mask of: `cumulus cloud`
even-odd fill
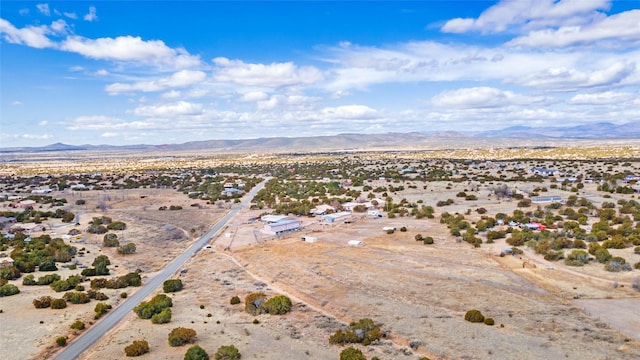
[[[80,116],[72,119],[66,129],[73,131],[97,130],[101,131],[104,130],[111,131],[115,129],[120,130],[126,129],[127,130],[136,130],[147,129],[153,126],[149,121],[129,121],[119,118],[102,115],[88,115],[86,116]]]
[[[579,45],[597,44],[598,47],[610,47],[614,48],[640,45],[640,10],[629,11],[612,15],[592,24],[584,26],[563,26],[557,29],[549,29],[534,31],[525,36],[519,37],[507,42],[506,46],[522,46],[540,48],[564,47],[568,46]]]
[[[125,92],[139,91],[146,92],[154,92],[163,91],[170,88],[180,88],[189,86],[200,83],[206,79],[206,75],[203,71],[185,70],[181,70],[168,77],[158,79],[149,81],[143,81],[130,84],[118,83],[107,85],[105,89],[108,93],[113,95]]]
[[[570,104],[583,105],[608,105],[624,103],[634,99],[636,97],[630,93],[626,93],[610,91],[605,92],[588,94],[578,94],[572,97],[569,101]]]
[[[379,116],[378,111],[370,107],[363,105],[344,105],[346,106],[332,107],[328,107],[321,110],[321,114],[325,117],[332,119],[373,119]]]
[[[0,33],[6,41],[10,43],[24,45],[36,48],[50,48],[55,46],[55,43],[49,39],[46,35],[54,34],[52,30],[49,26],[29,26],[19,29],[15,27],[9,22],[0,18]]]
[[[119,135],[118,133],[114,132],[105,132],[100,135],[100,136],[104,138],[111,138],[118,137]]]
[[[180,101],[175,103],[154,105],[142,106],[135,108],[132,112],[133,114],[138,116],[166,118],[166,117],[186,115],[196,115],[204,113],[202,104],[186,102],[187,101]]]
[[[76,19],[78,18],[76,13],[72,12],[62,12],[64,13],[62,14],[68,18],[72,19]]]
[[[15,106],[19,106],[23,105],[23,102],[16,100],[14,101],[13,102],[12,100],[11,105]]]
[[[37,4],[36,7],[38,11],[42,14],[46,16],[50,16],[50,9],[48,4],[44,3],[42,4]]]
[[[472,88],[467,88],[448,91],[445,91],[435,96],[431,99],[431,103],[438,107],[469,108],[488,108],[503,107],[513,105],[528,105],[537,103],[541,103],[548,100],[544,97],[538,96],[528,96],[514,93],[510,91],[504,91],[496,88],[488,87],[476,87]]]
[[[264,100],[268,98],[268,94],[264,92],[260,91],[252,91],[246,93],[241,96],[239,100],[242,101],[248,102],[259,101]]]
[[[179,48],[174,49],[169,47],[161,40],[151,40],[147,41],[143,40],[139,37],[127,36],[122,36],[114,38],[105,38],[91,39],[78,36],[70,36],[59,45],[61,49],[67,51],[77,53],[89,58],[104,60],[140,62],[145,64],[178,68],[184,68],[200,65],[200,58],[189,54],[186,50]]]
[[[578,0],[503,0],[483,11],[477,19],[471,18],[458,18],[447,21],[441,28],[441,32],[452,33],[462,33],[472,31],[478,31],[484,33],[494,33],[503,32],[515,27],[525,29],[539,29],[545,27],[566,25],[582,25],[590,23],[603,16],[601,11],[609,9],[611,0],[592,0],[586,1]]]
[[[274,88],[278,87],[305,84],[311,84],[319,81],[323,78],[321,71],[314,67],[310,66],[304,66],[298,67],[293,62],[279,63],[274,63],[267,65],[246,63],[240,60],[230,60],[222,57],[212,60],[216,66],[214,73],[214,77],[217,81],[233,83],[250,86],[261,86]]]
[[[53,138],[54,136],[50,134],[22,134],[21,137],[25,139],[32,140],[45,140]]]
[[[181,92],[176,90],[171,90],[167,92],[166,92],[161,95],[161,97],[166,98],[177,98],[181,96]]]
[[[522,79],[515,80],[514,82],[527,86],[559,91],[571,91],[582,88],[589,88],[603,86],[609,86],[618,84],[635,71],[635,63],[616,62],[603,69],[597,70],[579,70],[565,67],[555,68],[551,68],[541,72],[530,75]]]
[[[88,12],[84,17],[84,20],[90,22],[97,20],[96,8],[94,6],[90,6]]]

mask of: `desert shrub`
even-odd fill
[[[214,356],[214,360],[239,360],[241,359],[241,355],[238,349],[233,345],[228,345],[224,346],[220,346],[217,350]]]
[[[493,326],[495,323],[494,319],[490,317],[486,317],[488,318],[485,318],[483,322],[484,322],[484,324],[491,326]]]
[[[120,277],[121,278],[126,282],[127,286],[132,286],[137,287],[141,286],[142,281],[141,276],[139,271],[134,271],[136,272],[131,272],[125,275]]]
[[[136,246],[134,243],[130,242],[122,246],[119,246],[117,249],[118,254],[132,254],[136,252]]]
[[[408,229],[404,226],[403,225],[400,229],[401,232],[406,232],[407,230]]]
[[[172,317],[172,312],[171,308],[164,308],[160,313],[156,314],[154,314],[151,318],[151,322],[155,324],[162,324],[170,322]]]
[[[71,329],[76,330],[84,330],[85,328],[85,324],[83,321],[79,320],[76,320],[70,327]]]
[[[91,289],[87,291],[87,296],[91,299],[98,300],[96,301],[101,301],[108,300],[109,297],[105,294],[101,292],[97,291],[93,289]]]
[[[71,291],[64,294],[63,299],[73,304],[82,304],[87,303],[90,301],[89,296],[85,293],[83,292]]]
[[[638,270],[640,270],[640,262],[638,262],[634,264],[634,268]]]
[[[97,275],[96,270],[95,268],[86,268],[81,271],[81,275],[84,276],[90,277],[95,276]]]
[[[527,207],[531,206],[531,199],[521,199],[517,204],[518,207]]]
[[[636,254],[640,254],[640,246],[636,246],[634,249],[634,253]]]
[[[385,233],[390,234],[392,234],[396,231],[393,229],[389,229],[385,231],[387,232]]]
[[[3,278],[0,278],[0,286],[3,286],[7,284],[8,282],[8,280]]]
[[[209,356],[205,350],[199,346],[198,345],[194,345],[189,348],[185,354],[184,359],[185,360],[209,360]]]
[[[380,326],[376,324],[370,318],[365,318],[355,322],[350,323],[347,329],[344,330],[340,329],[329,338],[329,342],[333,344],[360,343],[366,346],[370,345],[371,343],[380,339],[382,334],[381,331]]]
[[[124,352],[125,350],[125,355],[128,357],[140,356],[144,354],[149,352],[149,346],[147,341],[145,340],[134,340],[133,343],[125,347]]]
[[[56,344],[61,347],[63,347],[67,345],[67,341],[66,337],[62,336],[61,336],[57,338],[56,339]]]
[[[632,280],[632,288],[638,291],[640,291],[640,277],[634,277]]]
[[[283,295],[278,295],[266,301],[263,306],[268,313],[272,315],[282,315],[287,313],[291,311],[292,306],[292,302],[287,296]]]
[[[96,305],[94,309],[95,312],[94,319],[98,319],[103,315],[109,311],[111,308],[112,310],[112,305],[101,302],[97,304]]]
[[[247,295],[245,299],[245,311],[250,314],[254,315],[258,315],[262,313],[263,309],[262,304],[266,301],[267,297],[264,293],[252,293]]]
[[[2,286],[0,286],[0,297],[11,296],[20,293],[20,291],[17,286],[16,286],[12,284],[6,284]]]
[[[434,243],[434,239],[432,237],[428,236],[423,239],[423,244],[428,245],[429,245]]]
[[[38,265],[39,272],[40,271],[57,271],[58,269],[56,265],[55,266],[55,261],[51,256],[50,258],[46,258],[41,261]]]
[[[169,334],[168,339],[169,345],[175,347],[180,346],[189,343],[193,343],[196,338],[196,331],[189,328],[179,327],[173,329]]]
[[[120,221],[116,221],[110,223],[106,226],[108,230],[125,230],[126,228],[126,223]]]
[[[56,281],[61,280],[61,277],[57,274],[50,274],[39,277],[37,281],[37,285],[49,285]]]
[[[37,285],[37,283],[35,279],[33,274],[29,274],[24,277],[23,278],[22,284],[26,286],[30,286]],[[3,285],[5,284],[1,284],[0,286]],[[3,280],[7,281],[4,279],[3,279]]]
[[[240,298],[237,296],[233,296],[230,301],[230,304],[233,305],[240,304],[241,302]]]
[[[125,299],[129,296],[128,295],[126,292],[121,292],[120,294],[120,298]]]
[[[19,278],[21,275],[21,271],[15,266],[8,266],[6,267],[0,268],[0,279],[12,280],[15,279]]]
[[[32,302],[35,308],[49,308],[51,304],[52,298],[49,296],[42,296],[42,297],[35,299]]]
[[[583,266],[583,265],[588,263],[589,261],[589,255],[586,251],[582,250],[573,250],[567,257],[565,260],[565,264],[569,266]]]
[[[163,284],[163,289],[165,293],[176,292],[182,290],[183,286],[182,281],[179,279],[168,279],[170,280],[166,280]]]
[[[65,299],[53,299],[52,301],[51,299],[50,307],[53,309],[63,309],[67,307],[67,303]]]
[[[614,272],[627,271],[631,271],[631,266],[623,259],[625,258],[618,257],[614,257],[606,263],[604,267],[606,271]]]
[[[362,352],[361,350],[351,347],[350,347],[341,351],[340,356],[340,360],[366,360],[366,358]]]
[[[166,295],[162,294],[158,294],[148,302],[142,302],[136,306],[133,310],[141,319],[150,319],[153,315],[158,314],[166,308],[172,307],[172,299]]]
[[[117,234],[112,233],[108,233],[104,235],[103,240],[103,246],[106,247],[117,247],[120,245]]]
[[[480,323],[484,322],[485,318],[479,310],[478,310],[473,309],[466,312],[465,316],[465,320],[474,323]]]
[[[416,234],[414,238],[417,241],[422,241],[423,239],[423,235],[421,234]]]

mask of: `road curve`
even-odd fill
[[[122,320],[126,315],[130,314],[137,305],[156,290],[162,283],[168,279],[192,256],[210,241],[212,237],[226,225],[228,221],[232,218],[244,207],[248,206],[253,198],[259,190],[263,188],[266,183],[271,178],[268,178],[255,186],[244,198],[240,205],[235,207],[221,219],[208,231],[194,242],[187,250],[173,260],[161,270],[125,301],[107,314],[98,322],[83,333],[55,356],[55,360],[66,360],[75,359]]]

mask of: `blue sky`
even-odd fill
[[[460,131],[483,131],[521,125],[540,127],[578,125],[605,121],[619,124],[640,120],[640,1],[576,0],[505,0],[501,1],[318,2],[118,1],[56,1],[50,2],[2,1],[0,16],[0,147],[39,146],[60,142],[71,144],[160,144],[215,139],[240,139],[281,136],[289,137],[357,133]]]

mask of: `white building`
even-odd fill
[[[284,220],[277,222],[265,224],[262,232],[273,235],[279,235],[291,231],[295,231],[299,229],[301,225],[299,221],[295,219],[289,220]]]

